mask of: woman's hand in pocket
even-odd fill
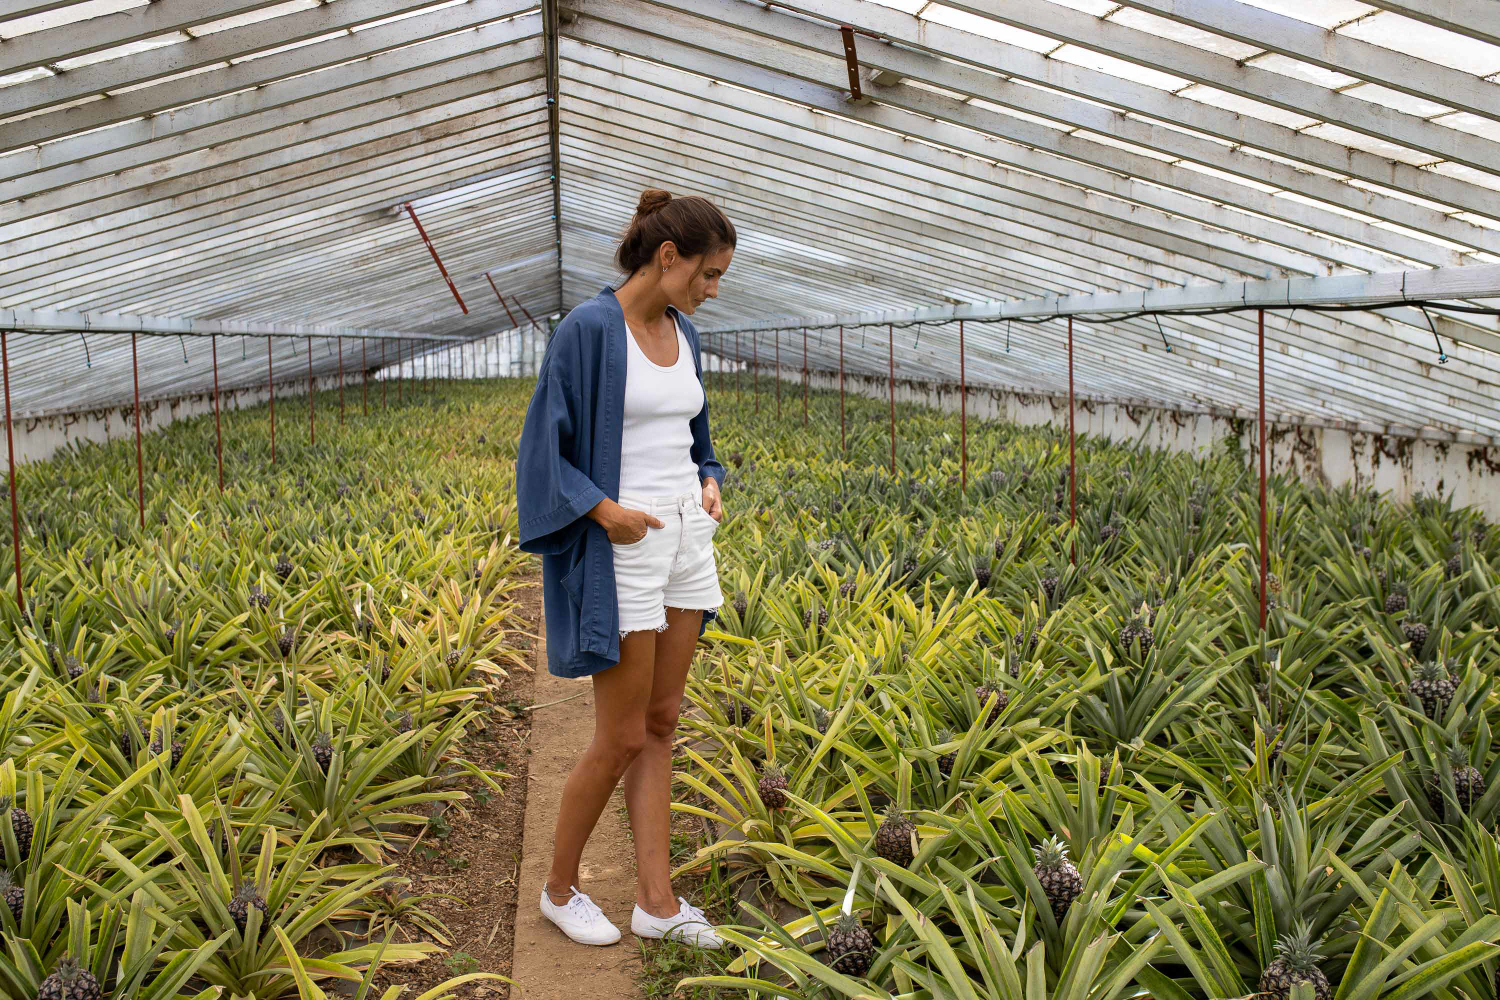
[[[644,512],[616,505],[614,515],[604,525],[611,543],[621,545],[632,544],[642,540],[647,533],[648,528],[663,528],[666,524],[654,516]]]
[[[703,480],[702,493],[702,506],[705,512],[716,521],[721,521],[723,517],[721,496],[717,480],[707,477]]]

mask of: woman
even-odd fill
[[[714,458],[699,359],[699,335],[687,317],[716,292],[736,246],[735,227],[706,199],[647,189],[615,256],[628,279],[574,308],[559,325],[547,349],[523,426],[517,463],[520,549],[542,555],[548,669],[557,676],[593,678],[596,722],[593,739],[566,782],[556,826],[552,867],[540,899],[541,911],[575,942],[604,946],[619,941],[620,932],[578,886],[581,851],[616,786],[622,779],[636,848],[638,890],[631,930],[640,938],[670,937],[717,949],[722,943],[700,909],[673,895],[669,874],[671,751],[686,679],[697,641],[722,602],[711,540],[722,517],[720,490],[724,469]]]

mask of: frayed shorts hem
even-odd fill
[[[621,640],[634,631],[654,631],[658,633],[664,632],[668,627],[665,615],[666,608],[664,607],[662,613],[662,619],[659,624],[638,626],[630,628],[622,628],[618,630]],[[675,608],[684,611],[700,610],[709,615],[716,615],[720,608]]]

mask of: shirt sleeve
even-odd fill
[[[524,421],[518,451],[516,472],[519,533],[518,547],[524,551],[541,554],[557,554],[571,547],[585,527],[581,518],[607,495],[565,456],[572,454],[576,428],[572,389],[550,370],[538,383]]]

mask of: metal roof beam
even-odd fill
[[[529,0],[473,0],[458,6],[452,6],[272,55],[122,93],[12,122],[0,130],[0,153],[81,132],[120,123],[142,115],[153,115],[297,76],[307,94],[331,91],[338,80],[369,82],[380,67],[369,61],[345,68],[354,72],[326,78],[313,69],[330,68],[397,48],[412,46],[391,69],[391,73],[409,70],[418,64],[441,62],[470,52],[481,45],[497,45],[535,34],[535,23],[526,17],[501,21],[529,8]],[[9,115],[28,102],[22,93],[39,80],[0,90],[0,110]],[[315,10],[334,10],[336,4]],[[288,99],[295,99],[295,91],[289,90]]]
[[[913,48],[994,71],[985,100],[1261,182],[1297,191],[1308,197],[1436,234],[1445,227],[1421,222],[1422,215],[1398,207],[1399,199],[1351,187],[1338,179],[1313,176],[1288,165],[1239,151],[1242,146],[1500,220],[1492,189],[1198,101],[1017,46],[913,16],[864,0],[778,0],[777,6],[831,23],[847,22]],[[748,27],[796,20],[768,11],[754,11],[742,4],[741,24]],[[1179,127],[1168,127],[1122,114],[1121,110]],[[879,45],[869,55],[897,57]],[[1013,78],[1038,86],[1017,85]]]
[[[1051,3],[1040,5],[1030,0],[952,0],[949,5],[961,10],[1259,102],[1461,164],[1493,174],[1500,159],[1500,143],[1434,123],[1300,79],[1242,63],[1214,52]],[[1191,127],[1196,116],[1185,110],[1181,121]]]
[[[1500,46],[1500,25],[1492,0],[1362,0],[1372,6],[1403,15],[1419,21]]]
[[[23,43],[0,47],[0,76],[168,34],[209,22],[254,12],[267,6],[266,0],[159,0],[151,4],[36,31],[21,36]]]
[[[1119,0],[1126,6],[1378,85],[1493,120],[1500,120],[1500,88],[1470,73],[1380,46],[1237,0]]]
[[[353,327],[338,327],[259,323],[106,313],[0,308],[0,329],[18,332],[56,334],[103,333],[140,333],[166,335],[199,336],[215,335],[261,337],[362,337],[372,339],[402,339],[440,341],[452,338],[426,334]]]

